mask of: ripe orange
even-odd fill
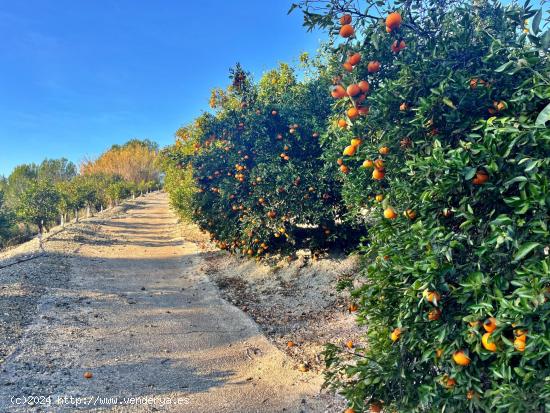
[[[358,308],[357,304],[353,303],[351,303],[348,307],[349,312],[354,312],[358,310]]]
[[[361,93],[361,91],[360,87],[356,84],[350,84],[347,88],[346,90],[348,95],[352,97],[356,96]]]
[[[374,165],[372,160],[368,160],[368,159],[364,161],[362,165],[365,168],[372,168]]]
[[[364,107],[359,107],[358,110],[360,115],[364,116],[368,115],[369,111],[369,107],[367,106],[362,106]]]
[[[363,93],[367,93],[368,92],[370,88],[370,84],[366,81],[365,80],[361,80],[358,84],[358,85],[360,89]]]
[[[382,201],[384,198],[385,197],[381,194],[377,194],[375,197],[375,200],[378,202],[382,202]]]
[[[347,127],[347,123],[345,119],[339,119],[338,122],[338,126],[341,128],[345,128]]]
[[[407,209],[404,214],[408,219],[413,220],[417,217],[416,212],[410,209]]]
[[[342,65],[343,67],[346,71],[351,72],[353,71],[353,67],[351,63],[350,62],[346,62]]]
[[[351,139],[351,144],[352,146],[356,146],[357,147],[361,145],[362,141],[360,138],[354,137],[356,138]]]
[[[428,314],[428,318],[430,321],[434,321],[438,320],[441,316],[442,311],[440,309],[436,308],[433,308]]]
[[[93,373],[92,373],[88,371],[84,373],[83,376],[83,377],[87,379],[91,379],[93,377]]]
[[[276,217],[277,215],[278,214],[274,211],[268,211],[267,214],[268,217],[272,219]]]
[[[396,12],[393,12],[388,15],[386,19],[386,27],[392,31],[399,28],[402,22],[402,19],[400,14]]]
[[[331,92],[332,97],[338,99],[342,98],[346,96],[346,92],[343,86],[339,85],[335,85]]]
[[[525,352],[526,342],[524,339],[520,339],[519,337],[514,340],[514,347],[517,351],[521,352]]]
[[[434,291],[425,290],[423,293],[423,295],[426,300],[427,301],[435,305],[440,301],[440,295],[438,292]]]
[[[491,318],[486,319],[483,324],[483,329],[484,327],[485,331],[490,333],[494,331],[497,327],[497,322],[495,318],[493,317],[489,317]]]
[[[370,61],[367,67],[369,73],[374,73],[380,70],[380,62],[376,61]]]
[[[369,407],[370,407],[370,412],[373,413],[379,413],[382,411],[382,407],[379,402],[375,402],[371,403]]]
[[[468,400],[472,400],[476,394],[475,391],[470,389],[469,391],[468,389],[466,396]]]
[[[400,111],[407,111],[408,109],[409,108],[407,103],[405,102],[403,102],[400,106]]]
[[[295,345],[296,344],[292,341],[288,341],[287,343],[287,347],[294,347]]]
[[[349,173],[349,168],[345,165],[341,165],[340,167],[340,171],[345,174]]]
[[[348,156],[352,156],[356,153],[357,147],[352,145],[350,145],[346,147],[343,152],[343,155]]]
[[[401,329],[397,328],[395,328],[392,332],[390,336],[391,340],[394,342],[396,342],[400,337],[401,333]]]
[[[390,150],[387,146],[384,146],[380,148],[379,151],[380,154],[385,155],[389,154]]]
[[[338,160],[337,158],[337,163],[338,165],[342,165],[343,163],[343,161],[340,157]]]
[[[353,349],[354,348],[354,344],[352,340],[350,340],[346,342],[346,347],[350,349]]]
[[[344,412],[345,413],[355,413],[355,410],[351,408],[347,408]]]
[[[455,363],[462,366],[467,366],[470,364],[471,360],[462,349],[458,351],[454,352],[452,357]]]
[[[380,170],[384,169],[384,161],[382,159],[378,159],[374,161],[374,164],[375,168],[380,169]]]
[[[351,23],[352,21],[352,16],[349,14],[345,14],[341,16],[340,20],[340,24],[342,25],[346,25]]]
[[[372,173],[372,178],[376,180],[381,180],[384,178],[385,174],[384,170],[376,169],[374,169]]]
[[[276,116],[278,112],[275,110],[274,110],[271,112],[272,116]]]
[[[488,173],[484,170],[481,169],[477,171],[475,176],[472,180],[472,183],[475,185],[482,185],[488,181],[489,177]]]
[[[341,27],[340,32],[339,32],[341,37],[348,38],[354,35],[354,29],[350,24],[346,24]]]
[[[347,112],[347,116],[352,120],[356,119],[359,115],[359,114],[358,110],[354,107],[350,107]]]
[[[445,387],[449,389],[451,389],[455,387],[457,383],[455,379],[450,377],[445,377],[444,382]]]
[[[392,220],[396,218],[397,216],[397,214],[393,208],[389,207],[385,209],[383,213],[384,217],[384,218]]]
[[[355,53],[349,57],[348,60],[349,63],[354,66],[358,64],[360,62],[361,58],[361,54],[359,53]]]
[[[488,333],[483,334],[482,339],[482,344],[485,349],[489,351],[494,352],[497,350],[496,344],[493,342],[488,340],[492,339],[491,338],[491,333],[486,332]]]

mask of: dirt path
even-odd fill
[[[297,371],[290,360],[266,339],[247,315],[221,298],[216,287],[208,280],[202,254],[196,244],[188,241],[178,231],[174,214],[169,210],[165,194],[155,194],[139,200],[120,215],[73,225],[73,237],[57,235],[46,243],[47,259],[11,267],[12,275],[24,270],[43,272],[52,267],[65,271],[65,277],[57,276],[58,282],[44,287],[44,292],[35,299],[36,311],[5,359],[0,359],[0,412],[65,412],[78,410],[134,412],[282,412],[323,412],[325,404],[317,397],[321,380],[317,375]],[[90,380],[82,376],[87,371],[94,373]]]

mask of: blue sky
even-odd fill
[[[121,0],[39,0],[9,1],[0,1],[0,175],[6,175],[18,164],[65,156],[78,164],[84,157],[96,156],[112,144],[124,142],[135,137],[152,139],[163,145],[171,144],[175,130],[208,108],[209,93],[212,87],[227,85],[228,68],[238,61],[257,77],[281,61],[295,61],[301,51],[316,51],[322,35],[307,33],[303,27],[300,12],[287,13],[291,0],[247,1],[210,0],[193,2],[173,0],[151,1]]]

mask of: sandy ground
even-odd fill
[[[135,201],[106,215],[73,225],[50,236],[45,243],[47,253],[25,262],[13,265],[17,260],[37,254],[35,241],[0,255],[0,313],[3,337],[0,342],[0,412],[71,412],[76,410],[132,412],[322,412],[332,409],[332,397],[318,394],[323,379],[313,370],[303,372],[296,368],[296,363],[266,338],[248,314],[222,298],[217,287],[208,277],[208,255],[190,235],[179,230],[176,216],[169,210],[165,194],[153,194]],[[93,378],[84,378],[85,371],[92,373]]]

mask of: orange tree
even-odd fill
[[[191,166],[198,189],[193,198],[193,220],[203,229],[209,232],[221,248],[256,256],[271,252],[306,247],[315,249],[324,248],[333,243],[345,244],[353,239],[355,233],[341,221],[345,211],[340,200],[339,182],[321,159],[322,151],[319,141],[319,134],[330,111],[329,83],[320,77],[314,81],[298,81],[292,69],[285,65],[267,73],[256,85],[238,64],[231,72],[231,84],[226,90],[218,89],[212,93],[211,105],[215,110],[215,114],[205,114],[197,120],[184,142],[193,142],[195,153],[186,157],[176,148],[170,149],[168,158],[183,168]]]
[[[362,245],[363,268],[355,281],[347,283],[359,305],[358,321],[368,326],[368,344],[352,352],[332,346],[326,347],[327,383],[343,392],[354,411],[453,411],[540,412],[550,410],[550,295],[548,222],[550,161],[550,133],[546,125],[550,116],[549,31],[542,33],[543,12],[514,4],[505,7],[492,0],[443,1],[439,0],[370,1],[356,2],[334,0],[301,2],[306,26],[327,28],[343,41],[336,41],[333,92],[335,113],[325,138],[330,145],[325,156],[343,171],[345,204],[369,224],[369,235]]]

